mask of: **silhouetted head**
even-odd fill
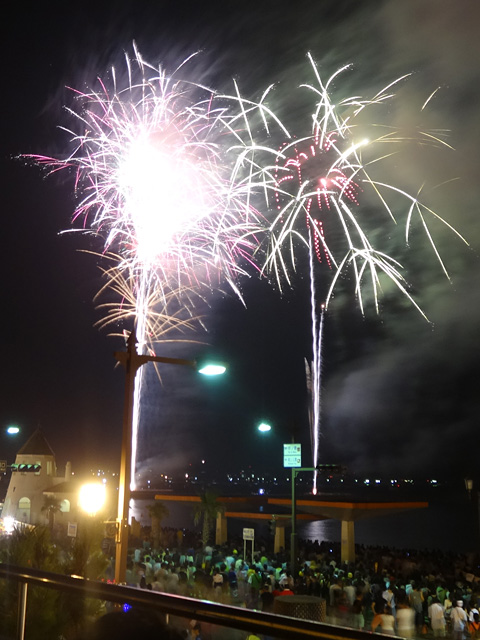
[[[154,611],[149,611],[131,608],[127,611],[119,611],[108,613],[98,619],[80,636],[80,640],[132,640],[132,638],[142,638],[142,640],[181,640],[181,636],[177,631],[166,625],[164,615]]]

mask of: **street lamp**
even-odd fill
[[[258,426],[257,428],[259,432],[263,433],[267,433],[271,431],[272,428],[271,425],[266,422],[261,422]]]
[[[6,432],[9,435],[18,435],[19,431],[20,433],[20,429],[19,427],[15,425],[12,425],[7,427]]]
[[[121,457],[119,478],[118,501],[115,572],[115,580],[117,584],[125,582],[126,567],[128,551],[128,514],[130,498],[130,489],[132,470],[132,432],[135,377],[138,369],[148,362],[154,362],[187,366],[192,368],[205,375],[218,375],[224,373],[226,369],[223,365],[199,364],[195,360],[145,355],[138,355],[136,348],[136,335],[132,330],[127,341],[127,351],[114,353],[116,360],[124,366],[126,371],[123,422]]]
[[[104,484],[96,482],[83,485],[80,489],[79,500],[80,507],[92,517],[102,509],[106,501],[106,489]]]
[[[4,433],[10,438],[15,438],[20,432],[20,428],[15,425],[10,425],[3,429]],[[5,459],[0,460],[0,474],[6,473],[7,468],[7,462],[8,462],[7,458],[7,454]],[[3,452],[3,445],[2,450]]]
[[[296,574],[297,552],[296,512],[296,479],[299,472],[327,470],[334,471],[341,471],[344,469],[341,465],[331,464],[320,464],[315,467],[292,467],[291,484],[291,528],[290,551],[290,557],[291,571],[295,580]]]

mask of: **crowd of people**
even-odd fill
[[[286,550],[271,554],[265,544],[259,542],[258,550],[244,558],[242,540],[235,540],[223,546],[179,545],[171,549],[151,549],[147,540],[135,549],[128,560],[126,581],[130,586],[205,599],[274,613],[276,597],[288,595],[312,595],[326,600],[326,622],[338,625],[409,638],[447,637],[460,640],[466,637],[480,638],[480,576],[479,557],[436,551],[391,550],[387,548],[356,546],[356,563],[340,564],[340,545],[324,542],[303,541],[299,546],[297,569],[292,572]],[[178,544],[182,535],[173,537]]]

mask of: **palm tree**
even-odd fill
[[[54,525],[55,518],[55,514],[61,511],[61,501],[53,496],[47,495],[44,499],[44,503],[40,510],[47,513],[48,521],[50,530],[52,530]]]
[[[202,541],[204,546],[206,546],[209,540],[212,524],[215,520],[218,513],[222,513],[225,511],[225,507],[217,502],[217,495],[213,492],[207,490],[202,494],[200,496],[201,502],[195,506],[194,513],[194,524],[197,525],[202,521]]]
[[[167,507],[161,502],[156,501],[153,505],[146,506],[151,518],[152,526],[152,533],[153,545],[154,549],[158,550],[161,545],[161,521],[165,518],[169,516],[169,511]]]

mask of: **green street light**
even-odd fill
[[[20,431],[19,427],[18,426],[10,425],[12,426],[8,426],[6,430],[7,434],[12,435],[17,435]]]
[[[226,372],[226,368],[224,365],[216,363],[205,363],[198,366],[197,370],[200,374],[208,376],[215,376],[224,374]]]
[[[263,433],[267,433],[271,431],[272,428],[270,424],[265,422],[261,422],[258,426],[257,428],[259,432]]]

